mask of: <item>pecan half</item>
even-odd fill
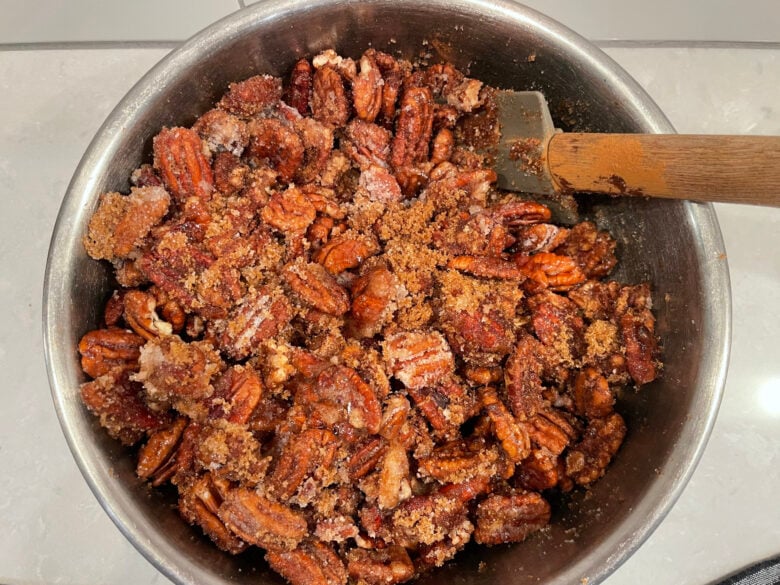
[[[426,87],[409,87],[404,92],[401,99],[392,146],[391,162],[394,168],[407,167],[426,160],[428,156],[430,139],[432,134],[433,112],[433,97],[431,91]]]
[[[314,73],[311,106],[313,117],[318,121],[340,127],[346,125],[351,113],[351,109],[342,77],[333,67],[327,65],[320,68]]]
[[[151,484],[156,487],[168,481],[176,473],[176,452],[188,423],[187,417],[179,417],[169,426],[153,433],[148,440],[139,450],[136,473],[140,479],[152,479]]]
[[[516,417],[530,418],[535,415],[543,400],[542,396],[543,388],[541,378],[543,371],[543,365],[539,357],[541,350],[541,344],[528,334],[520,336],[513,352],[505,364],[504,378],[507,397],[512,411]]]
[[[401,332],[388,336],[383,343],[383,353],[391,374],[403,383],[407,388],[418,389],[436,384],[454,371],[454,359],[452,353],[443,336],[439,332]]]
[[[245,122],[223,110],[214,109],[207,112],[197,120],[192,129],[197,132],[206,143],[213,155],[223,152],[228,152],[237,157],[241,156],[248,142],[248,132]]]
[[[350,318],[350,332],[357,337],[373,337],[392,316],[397,307],[395,301],[400,297],[398,279],[386,268],[382,266],[377,266],[364,274],[354,281],[351,288],[352,298],[352,304]]]
[[[580,269],[572,258],[547,252],[541,252],[530,256],[520,255],[515,256],[515,261],[528,279],[525,288],[535,291],[545,288],[555,291],[565,291],[585,281],[585,275]]]
[[[301,116],[306,116],[309,112],[313,81],[313,72],[312,67],[307,59],[300,59],[295,65],[291,73],[288,87],[286,97],[287,102],[298,111]]]
[[[166,189],[179,203],[183,203],[189,197],[195,197],[204,200],[208,200],[212,193],[214,184],[211,166],[203,151],[203,145],[199,136],[194,130],[178,127],[173,128],[165,128],[153,139],[154,167],[160,174]]]
[[[475,541],[481,544],[493,545],[512,542],[522,542],[531,534],[546,526],[549,522],[551,511],[549,504],[537,493],[518,493],[507,496],[497,495],[491,495],[477,506],[476,518],[477,523],[474,535]]]
[[[367,258],[379,252],[379,246],[375,238],[368,236],[363,236],[348,232],[332,239],[315,253],[313,259],[324,266],[329,273],[336,275],[348,269],[357,268]]]
[[[289,551],[268,551],[265,557],[271,568],[280,574],[292,585],[346,585],[348,578],[347,572],[340,558],[328,544],[314,540],[302,542],[296,549]]]
[[[282,277],[299,299],[305,304],[325,313],[337,316],[343,315],[351,308],[348,294],[327,271],[324,267],[319,264],[303,262],[299,260],[285,266],[282,272]]]
[[[477,276],[485,278],[493,278],[505,280],[516,280],[521,282],[526,279],[526,273],[514,262],[491,256],[462,255],[452,258],[448,263],[448,267]]]
[[[124,317],[127,324],[139,335],[147,340],[158,337],[172,334],[173,328],[171,324],[159,318],[156,312],[156,300],[153,295],[137,290],[129,290],[124,297]]]
[[[524,428],[520,426],[498,396],[494,388],[485,387],[480,390],[480,397],[483,408],[491,420],[495,434],[505,452],[511,461],[518,463],[527,457],[530,452],[530,440],[528,434]]]
[[[107,329],[93,330],[84,335],[79,343],[79,352],[81,356],[81,366],[84,372],[92,378],[96,378],[115,371],[134,370],[137,366],[138,359],[140,355],[140,349],[144,342],[143,338],[127,330],[112,327]]]
[[[126,445],[135,444],[146,434],[165,426],[169,421],[169,417],[164,413],[158,413],[150,410],[141,396],[142,386],[130,380],[126,373],[103,375],[81,386],[80,391],[82,400],[89,410],[99,417],[101,426],[107,430],[108,434]]]
[[[618,413],[614,413],[605,419],[596,419],[591,421],[585,431],[582,440],[568,451],[565,461],[566,475],[572,478],[577,484],[585,486],[591,484],[603,475],[607,467],[622,443],[626,433],[626,427],[623,419]]]
[[[257,165],[266,164],[277,172],[281,181],[286,182],[292,181],[304,161],[305,150],[302,140],[296,132],[277,119],[269,118],[261,118],[250,122],[248,126],[249,142],[246,151],[247,159]]]
[[[303,514],[281,504],[268,499],[254,490],[243,488],[236,488],[228,493],[217,513],[220,520],[234,533],[248,543],[271,550],[293,550],[307,535],[307,524]]]
[[[392,545],[385,549],[379,550],[368,550],[356,548],[347,553],[348,571],[350,577],[358,583],[363,583],[367,585],[392,585],[404,582],[412,578],[415,572],[413,564],[406,550],[402,546]]]
[[[280,101],[282,88],[280,79],[267,75],[258,75],[237,83],[231,83],[227,92],[218,103],[218,107],[238,116],[251,117],[278,106]]]
[[[578,373],[575,379],[573,390],[574,404],[578,414],[587,418],[604,418],[612,412],[615,398],[605,377],[592,367],[588,367]]]
[[[344,151],[363,171],[373,166],[386,168],[390,153],[391,132],[377,125],[360,120],[353,120],[346,127],[344,132],[346,139],[342,145]]]
[[[580,222],[572,228],[565,243],[555,249],[555,253],[571,256],[577,263],[587,278],[596,278],[603,277],[610,273],[618,261],[615,256],[616,241],[605,231],[599,231],[593,222]]]
[[[357,117],[368,122],[373,122],[379,113],[382,106],[383,80],[380,72],[372,53],[367,51],[360,59],[358,73],[352,84],[353,104],[355,113]]]
[[[193,484],[180,488],[179,510],[183,517],[192,524],[198,524],[218,547],[232,554],[237,554],[246,550],[246,543],[232,533],[225,525],[218,516],[218,511],[227,492],[227,487],[224,481],[213,478],[210,474],[206,474]]]
[[[319,469],[326,469],[332,464],[338,445],[338,440],[332,432],[322,429],[309,429],[291,438],[281,451],[270,477],[271,490],[276,497],[284,501],[289,500],[301,486],[307,476],[317,474]]]
[[[620,326],[621,334],[626,350],[626,358],[628,371],[637,384],[644,384],[653,381],[657,376],[657,366],[655,358],[658,351],[657,342],[654,332],[655,319],[648,309],[642,310],[631,310],[620,319]]]
[[[260,378],[251,366],[236,365],[227,369],[217,381],[214,386],[214,392],[211,399],[211,408],[209,414],[209,419],[224,419],[232,423],[243,424],[248,422],[263,395],[264,389]]]

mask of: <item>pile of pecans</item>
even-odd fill
[[[178,490],[180,513],[225,551],[239,553],[251,545],[264,548],[269,565],[293,584],[400,583],[449,560],[471,540],[488,545],[521,541],[548,523],[551,511],[544,494],[590,485],[602,475],[624,439],[627,427],[613,406],[618,388],[653,381],[659,368],[649,286],[603,281],[615,264],[615,240],[588,221],[567,228],[551,224],[548,207],[495,189],[496,176],[474,142],[491,131],[491,89],[444,63],[423,68],[370,48],[356,61],[327,51],[295,65],[288,83],[264,74],[233,84],[219,102],[190,128],[165,128],[153,139],[154,160],[133,172],[130,194],[104,193],[83,242],[91,257],[112,262],[119,287],[106,303],[103,327],[85,334],[79,345],[83,370],[92,379],[81,387],[82,399],[110,434],[127,445],[139,444],[137,474],[155,486],[171,482]]]

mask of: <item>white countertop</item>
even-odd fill
[[[0,370],[4,384],[0,423],[0,525],[4,529],[0,549],[0,584],[53,584],[131,583],[137,585],[167,582],[121,535],[90,493],[65,445],[49,395],[41,341],[41,289],[48,241],[63,193],[79,159],[100,123],[123,94],[168,49],[131,47],[119,49],[57,50],[0,50],[0,305]],[[606,585],[701,585],[780,551],[780,449],[780,354],[777,333],[780,323],[780,210],[721,205],[716,207],[724,235],[732,279],[734,311],[732,360],[720,415],[702,461],[678,503],[645,545],[606,581]],[[606,49],[650,92],[680,132],[780,134],[780,48],[612,47]]]

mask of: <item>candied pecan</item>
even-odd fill
[[[514,228],[531,225],[548,221],[551,217],[551,212],[549,208],[537,202],[516,200],[494,206],[491,210],[495,217],[504,223],[507,227]]]
[[[214,479],[210,474],[206,474],[193,484],[180,487],[179,510],[183,517],[190,523],[199,525],[207,536],[221,549],[232,554],[237,554],[246,550],[246,543],[232,533],[219,518],[217,514],[226,493],[226,486],[219,480]]]
[[[493,278],[505,280],[516,280],[521,282],[526,279],[526,275],[522,269],[514,262],[491,256],[462,255],[451,258],[448,263],[448,267],[477,276],[485,278]]]
[[[245,486],[256,486],[264,479],[270,461],[270,457],[262,457],[260,451],[260,443],[244,425],[231,423],[225,420],[211,421],[200,430],[193,452],[195,462],[198,468],[209,470],[213,477],[240,483]]]
[[[418,462],[418,476],[432,478],[440,482],[457,484],[467,482],[476,478],[489,479],[499,473],[501,454],[497,446],[488,444],[484,439],[478,438],[467,440],[461,439],[448,442],[436,448],[429,456],[420,458]]]
[[[350,104],[342,77],[333,67],[326,65],[321,67],[314,73],[311,102],[312,115],[318,121],[329,124],[335,127],[340,127],[345,125],[349,119],[351,112]]]
[[[192,196],[205,200],[209,199],[213,190],[213,177],[211,167],[203,151],[203,145],[199,136],[194,130],[178,127],[165,128],[153,139],[154,167],[160,174],[163,182],[168,191],[179,203],[183,203],[187,198]]]
[[[109,298],[105,306],[103,316],[104,323],[108,327],[115,327],[119,326],[123,316],[124,310],[124,297],[125,291],[119,290],[115,290]]]
[[[377,165],[371,165],[361,171],[358,184],[361,188],[365,190],[370,200],[377,202],[386,203],[399,202],[404,198],[399,184],[394,175],[384,168]]]
[[[392,585],[404,582],[412,578],[415,573],[414,565],[407,552],[402,546],[391,545],[381,550],[368,550],[357,548],[350,551],[346,554],[347,560],[349,577],[359,583],[369,585]]]
[[[499,382],[504,376],[503,368],[495,367],[465,366],[462,370],[464,377],[471,382],[481,386],[493,384]]]
[[[383,80],[372,52],[368,51],[359,60],[359,70],[352,84],[353,103],[355,114],[358,118],[372,123],[379,113],[382,106]]]
[[[314,536],[322,541],[340,543],[358,536],[359,530],[350,516],[338,515],[323,519],[317,523],[314,532]]]
[[[364,477],[374,470],[378,463],[384,455],[388,447],[387,441],[380,437],[375,436],[366,439],[360,443],[347,461],[347,467],[349,478],[354,481]]]
[[[298,188],[293,186],[282,192],[277,192],[273,194],[267,206],[263,208],[261,216],[265,223],[282,232],[291,236],[303,233],[316,218],[316,209],[309,199]]]
[[[99,417],[101,426],[107,430],[108,434],[126,445],[135,444],[146,434],[157,430],[168,423],[169,419],[166,414],[151,411],[141,396],[142,386],[130,380],[127,373],[112,373],[97,377],[96,379],[81,386],[80,393],[82,400],[89,410]]]
[[[218,511],[218,517],[231,531],[248,543],[271,550],[293,550],[307,535],[307,524],[303,514],[281,504],[268,499],[253,489],[235,488],[228,493]]]
[[[307,429],[298,435],[291,437],[280,453],[269,479],[272,492],[279,499],[285,501],[290,499],[301,486],[307,476],[322,473],[318,470],[329,468],[333,460],[338,446],[338,440],[332,432],[322,429]]]
[[[580,269],[572,258],[547,252],[541,252],[530,256],[522,255],[515,255],[515,261],[520,269],[527,277],[526,288],[532,292],[547,288],[554,291],[565,291],[585,281],[585,275]]]
[[[567,296],[571,300],[582,310],[585,317],[590,320],[611,318],[614,313],[616,303],[621,291],[621,285],[615,281],[601,282],[593,280],[589,280],[568,291]]]
[[[452,353],[443,336],[435,331],[427,333],[426,332],[399,332],[386,337],[383,346],[384,358],[393,376],[402,382],[407,388],[418,389],[428,386],[434,385],[453,372],[454,368],[454,359]]]
[[[156,173],[152,165],[148,164],[143,164],[133,171],[130,178],[131,184],[135,187],[155,187],[162,186],[162,181]]]
[[[153,433],[139,451],[136,473],[140,479],[151,479],[151,484],[156,487],[168,481],[176,473],[176,453],[189,420],[185,417],[179,417],[172,424]]]
[[[209,414],[209,419],[224,419],[232,423],[246,424],[262,398],[264,389],[260,378],[251,366],[234,365],[224,372],[214,385],[214,392],[211,398],[211,408]]]
[[[483,366],[497,365],[512,349],[512,343],[514,339],[514,333],[509,322],[497,311],[459,311],[445,310],[442,320],[442,328],[453,351],[467,362]]]
[[[574,403],[578,414],[589,419],[606,417],[612,412],[615,398],[605,377],[592,367],[588,367],[579,372],[575,378],[573,390]]]
[[[569,229],[545,223],[538,223],[521,227],[517,232],[516,246],[518,251],[525,254],[531,254],[539,252],[549,252],[556,248],[565,241],[569,234]]]
[[[406,548],[416,548],[421,544],[429,545],[447,538],[459,545],[465,544],[470,538],[474,526],[468,519],[467,510],[463,504],[454,498],[439,494],[432,494],[413,497],[403,503],[392,512],[390,519],[391,523],[390,527],[391,533],[397,543]]]
[[[655,357],[658,350],[657,345],[657,340],[654,334],[654,318],[648,309],[642,310],[631,310],[620,318],[620,327],[622,339],[626,349],[626,365],[631,376],[637,384],[644,384],[653,381],[657,375],[657,367]]]
[[[231,312],[224,323],[219,323],[219,329],[215,330],[215,339],[217,346],[231,358],[237,360],[244,359],[254,352],[262,342],[279,334],[292,318],[292,311],[288,300],[283,295],[264,287],[257,289],[252,289]]]
[[[300,59],[295,65],[291,73],[289,83],[285,97],[287,102],[298,111],[301,116],[308,116],[310,109],[309,105],[311,97],[313,81],[313,72],[312,67],[307,59]]]
[[[617,262],[615,255],[616,241],[605,231],[601,231],[591,222],[580,222],[572,228],[566,241],[553,251],[559,254],[570,256],[574,259],[588,278],[600,278],[609,274]]]
[[[197,399],[207,397],[213,392],[212,379],[222,368],[222,363],[212,345],[207,342],[198,342],[186,343],[176,336],[150,339],[142,348],[139,359],[139,371],[132,379],[143,383],[150,399],[165,401],[177,397]]]
[[[494,389],[490,387],[480,388],[480,397],[482,406],[492,422],[496,438],[500,441],[502,448],[512,462],[518,463],[527,457],[530,451],[530,440],[525,429],[519,425],[507,408],[500,399]]]
[[[604,419],[595,419],[590,421],[580,442],[573,446],[566,455],[565,464],[566,475],[570,477],[579,485],[587,486],[601,477],[622,443],[626,433],[626,427],[623,419],[617,412]]]
[[[436,435],[447,437],[457,433],[458,427],[477,412],[477,403],[474,397],[468,389],[455,381],[449,380],[435,386],[426,388],[417,388],[407,387],[407,391],[414,401],[417,407],[433,428]]]
[[[344,131],[346,140],[342,141],[342,150],[364,171],[372,166],[386,167],[390,154],[391,132],[375,124],[360,120],[352,120],[346,127]]]
[[[303,161],[295,176],[296,180],[301,183],[309,183],[317,181],[328,163],[333,147],[334,136],[331,128],[311,118],[304,118],[294,122],[294,126],[301,139],[304,150]]]
[[[153,226],[159,223],[169,210],[170,196],[162,187],[150,186],[148,187],[132,188],[130,196],[124,196],[117,193],[107,193],[101,196],[99,207],[90,220],[87,233],[83,240],[86,251],[92,258],[112,260],[116,258],[125,258],[141,245]]]
[[[407,499],[411,496],[409,469],[409,463],[406,450],[400,443],[392,441],[381,460],[378,473],[379,488],[377,502],[380,509],[393,509],[401,502]]]
[[[297,297],[305,304],[331,315],[340,316],[347,312],[350,307],[349,297],[345,289],[339,285],[322,265],[314,263],[308,263],[298,260],[285,266],[282,272],[282,277]]]
[[[376,334],[379,330],[392,316],[397,306],[396,302],[399,296],[399,284],[397,278],[383,266],[377,266],[356,279],[351,285],[352,305],[350,316],[350,333],[357,337],[370,337]]]
[[[346,585],[348,578],[347,572],[340,558],[328,544],[315,540],[303,541],[296,549],[289,551],[280,551],[270,550],[266,553],[265,557],[271,568],[280,574],[292,585]]]
[[[516,417],[531,418],[541,406],[543,388],[541,378],[543,371],[543,365],[539,357],[541,344],[530,335],[524,334],[519,338],[514,350],[505,364],[504,378],[507,398],[512,411]]]
[[[305,393],[301,392],[296,394],[296,402],[308,404],[318,416],[325,418],[328,424],[333,424],[339,420],[346,419],[355,429],[365,429],[372,434],[378,432],[381,422],[381,405],[374,390],[352,369],[344,366],[332,365],[320,372],[313,387]]]
[[[353,233],[346,233],[332,239],[313,255],[313,260],[321,264],[333,275],[337,275],[346,270],[358,267],[366,259],[379,251],[379,245],[372,236],[363,236]]]
[[[554,410],[547,409],[540,412],[523,425],[533,445],[542,447],[554,455],[560,455],[577,435],[576,429],[561,415],[557,414]]]
[[[156,303],[163,320],[170,324],[173,332],[179,333],[184,327],[187,316],[179,304],[174,300],[170,298],[160,288],[153,287],[147,291],[154,295]]]
[[[271,118],[262,118],[251,121],[248,126],[249,138],[249,143],[246,149],[246,155],[249,161],[257,165],[266,164],[277,172],[282,183],[292,181],[304,161],[305,151],[303,143],[299,135],[292,129],[279,120]]]
[[[444,128],[439,130],[433,140],[431,155],[431,162],[434,164],[438,164],[449,160],[452,155],[455,141],[454,135],[451,130]]]
[[[231,83],[228,90],[218,103],[218,107],[235,115],[248,118],[277,107],[280,101],[282,88],[280,79],[267,75],[257,75],[240,82]]]
[[[564,297],[550,292],[534,295],[529,301],[531,312],[531,322],[534,332],[541,342],[554,348],[565,362],[570,363],[582,353],[583,345],[584,323],[575,304]]]
[[[207,112],[196,121],[192,129],[197,132],[206,143],[213,155],[225,151],[239,158],[248,142],[248,134],[246,124],[237,117],[221,109],[214,109]]]
[[[383,78],[381,117],[381,123],[387,127],[391,127],[395,117],[395,107],[403,82],[403,72],[398,62],[395,58],[388,54],[377,50],[373,55],[379,68]]]
[[[146,340],[172,334],[173,329],[171,324],[160,319],[156,312],[156,300],[153,295],[137,290],[129,290],[124,296],[124,318],[126,322],[135,332]]]
[[[390,161],[395,169],[406,167],[427,160],[432,131],[433,115],[433,95],[428,87],[408,87],[403,93],[396,122],[395,134],[392,143]]]
[[[249,177],[250,168],[237,157],[229,152],[220,152],[214,156],[213,169],[215,188],[221,193],[225,195],[234,195],[241,191],[245,186]]]
[[[474,534],[475,541],[481,544],[493,545],[514,542],[521,542],[534,532],[542,528],[548,524],[551,512],[549,504],[537,493],[514,493],[510,495],[490,495],[477,506],[476,517],[477,524]]]
[[[514,481],[517,486],[524,489],[538,492],[556,487],[560,479],[558,456],[553,455],[544,449],[534,449],[529,456],[518,466]]]
[[[140,350],[144,343],[143,338],[127,330],[111,327],[107,329],[94,330],[85,334],[79,342],[79,352],[81,356],[81,366],[84,372],[92,378],[96,378],[114,371],[134,370],[137,366]]]

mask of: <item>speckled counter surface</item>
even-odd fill
[[[138,585],[167,582],[119,533],[87,488],[69,452],[54,413],[45,372],[41,335],[41,293],[47,246],[60,201],[76,164],[98,126],[134,81],[168,51],[164,48],[0,51],[0,371],[3,382],[0,416],[0,584],[51,584],[131,583]],[[734,311],[732,360],[720,415],[702,461],[678,503],[645,545],[605,583],[609,585],[700,585],[780,551],[780,353],[777,333],[780,323],[780,210],[718,205],[717,212],[724,235],[732,279]],[[609,45],[605,49],[649,91],[680,132],[780,134],[780,48],[736,48],[634,47]]]

